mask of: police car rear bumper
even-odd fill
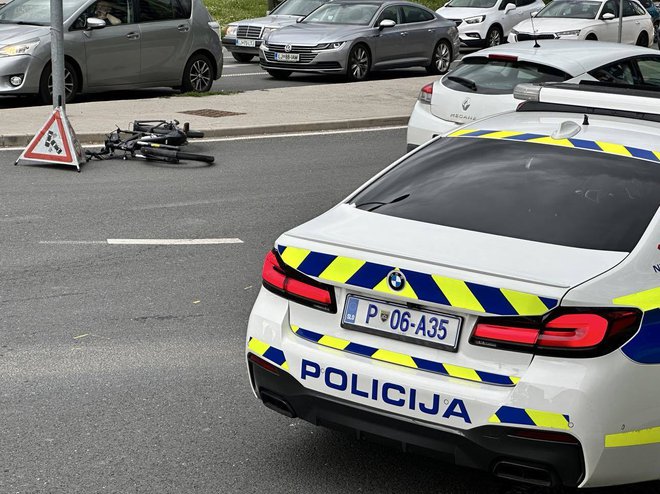
[[[578,442],[572,443],[517,437],[513,435],[518,429],[506,426],[488,425],[462,431],[423,423],[342,400],[307,389],[283,370],[274,368],[270,371],[248,360],[251,383],[258,396],[267,407],[293,418],[300,418],[315,425],[352,432],[359,438],[390,443],[407,451],[419,453],[463,466],[488,471],[499,477],[539,485],[577,487],[584,477],[585,471],[582,447]]]

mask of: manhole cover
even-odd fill
[[[241,113],[226,111],[211,109],[200,109],[196,110],[183,111],[179,113],[214,118],[226,117],[231,116],[242,115],[245,113]]]

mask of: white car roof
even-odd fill
[[[492,54],[512,56],[516,56],[519,60],[547,65],[564,71],[574,76],[578,75],[611,62],[629,57],[643,55],[660,55],[657,50],[631,45],[598,41],[574,40],[538,40],[539,48],[534,48],[534,41],[525,41],[488,48],[464,56],[464,60],[474,57],[483,57]]]

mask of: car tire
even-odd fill
[[[497,46],[503,43],[503,36],[502,29],[496,25],[492,25],[488,30],[485,41],[487,47]]]
[[[598,39],[596,35],[592,33],[588,35],[587,35],[585,39],[587,40],[598,41]]]
[[[637,46],[648,47],[649,47],[649,40],[648,35],[645,31],[641,31],[637,39],[636,44]]]
[[[434,75],[444,74],[448,72],[452,61],[452,50],[450,45],[446,40],[442,40],[437,43],[434,49],[432,57],[431,64],[426,67],[427,73]]]
[[[254,55],[243,53],[238,53],[232,52],[232,55],[235,60],[240,63],[248,63],[253,60]]]
[[[267,69],[267,73],[272,77],[275,79],[281,80],[285,80],[286,79],[290,76],[292,72],[291,71],[283,70],[271,69]]]
[[[194,54],[188,61],[185,67],[182,82],[181,90],[183,93],[190,92],[197,92],[201,93],[210,91],[214,78],[214,73],[213,68],[209,59],[206,55],[200,54]]]
[[[74,101],[80,89],[80,83],[77,71],[71,62],[65,61],[64,73],[65,97],[65,103],[70,103]],[[50,62],[43,71],[40,79],[39,92],[39,98],[42,103],[47,104],[52,104],[52,66]]]
[[[348,57],[346,77],[349,82],[357,82],[366,80],[369,74],[371,62],[371,56],[366,46],[362,44],[356,44],[351,50]]]

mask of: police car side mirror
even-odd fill
[[[103,20],[98,18],[92,17],[91,17],[87,19],[86,24],[86,29],[91,30],[99,29],[107,27],[106,26],[106,22]]]
[[[390,19],[385,19],[381,21],[378,27],[381,30],[385,28],[390,28],[395,26],[396,24],[396,22]]]
[[[607,12],[609,13],[604,13],[601,17],[601,19],[606,20],[610,20],[615,18],[615,16],[613,13]]]

